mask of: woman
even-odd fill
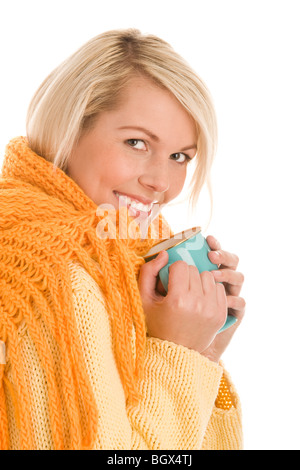
[[[243,317],[245,304],[239,295],[244,276],[237,272],[238,256],[223,251],[213,236],[207,238],[212,250],[210,259],[220,265],[221,275],[197,272],[182,261],[171,266],[168,295],[162,295],[156,288],[157,274],[167,261],[166,253],[145,265],[143,257],[154,243],[168,236],[170,228],[158,210],[181,193],[189,160],[196,159],[196,168],[191,190],[191,200],[194,204],[205,181],[209,182],[209,174],[215,150],[216,120],[210,96],[202,81],[165,41],[132,29],[109,31],[92,39],[58,67],[45,79],[33,98],[28,111],[27,136],[14,139],[7,146],[0,185],[1,239],[0,263],[1,283],[0,338],[6,345],[6,361],[0,367],[0,444],[3,449],[239,449],[242,445],[240,401],[220,359]],[[216,334],[225,321],[228,307],[238,320],[235,325],[221,334]],[[141,225],[148,230],[145,236],[141,236]]]

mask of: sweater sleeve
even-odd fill
[[[142,448],[153,449],[199,449],[201,445],[214,405],[222,372],[222,368],[215,363],[208,360],[195,351],[190,350],[182,346],[155,338],[148,338],[147,342],[145,374],[140,386],[143,398],[138,405],[127,409],[133,432],[132,449]]]
[[[99,412],[99,429],[96,447],[100,449],[148,449],[152,450],[163,449],[195,449],[208,448],[212,445],[235,447],[236,442],[231,442],[227,435],[235,425],[233,433],[237,433],[236,427],[240,424],[236,416],[237,411],[216,410],[215,402],[224,368],[202,356],[197,352],[176,344],[148,336],[146,344],[145,373],[140,383],[142,398],[137,405],[126,406],[125,398],[113,352],[113,342],[109,317],[101,291],[97,285],[81,267],[73,265],[71,272],[76,316],[89,375],[94,389]]]
[[[126,404],[125,396],[114,355],[111,324],[104,297],[99,287],[80,264],[72,263],[70,268],[75,316],[87,372],[98,408],[98,428],[95,449],[115,450],[200,449],[235,449],[241,447],[241,427],[239,399],[223,366],[210,361],[197,352],[173,343],[149,337],[146,342],[145,373],[139,384],[142,397],[136,406]],[[18,385],[30,390],[30,425],[33,437],[32,450],[50,450],[55,448],[51,416],[54,410],[49,407],[49,390],[46,372],[34,343],[30,328],[23,321],[17,333],[22,360],[23,382]],[[6,352],[6,365],[1,364],[1,374],[5,366],[5,377],[0,398],[0,411],[6,410],[8,429],[8,443],[0,442],[0,447],[16,450],[20,449],[20,426],[21,416],[15,392],[17,386],[16,379],[18,372],[13,373],[10,360],[10,348],[9,343]],[[49,330],[43,325],[48,346],[52,354],[59,387],[61,374],[59,350]],[[217,408],[223,400],[217,400],[222,375],[225,375],[231,396],[230,401],[234,406],[228,410]],[[69,421],[65,400],[62,400],[62,428],[67,449],[69,438]]]
[[[240,399],[228,373],[224,368],[223,377],[227,391],[226,392],[230,397],[231,408],[227,409],[218,408],[219,402],[222,402],[222,397],[219,399],[220,391],[214,406],[212,412],[206,431],[202,445],[202,450],[243,450],[243,444],[242,421],[242,416]],[[222,361],[220,366],[224,367]]]

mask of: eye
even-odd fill
[[[143,140],[139,139],[128,139],[126,142],[133,148],[137,149],[138,150],[145,150],[146,148],[145,142]]]
[[[178,155],[178,159],[174,160],[177,162],[182,164],[184,163],[188,163],[191,159],[187,154],[181,153],[175,153],[170,156],[177,157]],[[181,162],[180,160],[181,157]]]

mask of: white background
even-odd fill
[[[245,449],[300,449],[299,416],[299,287],[299,170],[300,78],[299,59],[300,37],[298,0],[179,0],[124,1],[110,0],[10,1],[1,3],[0,14],[1,73],[0,78],[0,165],[6,143],[16,135],[25,135],[25,118],[28,104],[37,87],[50,71],[89,39],[109,29],[135,27],[146,33],[153,33],[168,41],[191,65],[207,84],[214,98],[219,128],[219,144],[213,172],[214,208],[212,221],[207,229],[209,202],[205,190],[200,199],[196,215],[188,217],[185,203],[164,213],[176,232],[195,225],[203,226],[206,235],[213,234],[221,242],[223,249],[237,254],[240,259],[239,270],[245,274],[245,283],[241,295],[247,300],[247,315],[224,357],[225,363],[239,392],[243,407]]]

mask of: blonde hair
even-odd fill
[[[33,97],[28,110],[26,126],[27,136],[31,149],[49,161],[53,162],[54,166],[66,171],[68,159],[74,147],[83,133],[91,129],[99,113],[118,107],[123,90],[129,79],[139,74],[148,77],[158,85],[170,91],[183,106],[194,120],[198,134],[196,167],[192,178],[189,198],[194,210],[202,187],[206,183],[208,188],[212,207],[212,194],[210,178],[210,171],[216,150],[217,134],[216,118],[211,96],[205,84],[180,55],[165,41],[153,35],[144,35],[138,29],[131,29],[109,31],[94,37],[56,68],[43,82]]]

